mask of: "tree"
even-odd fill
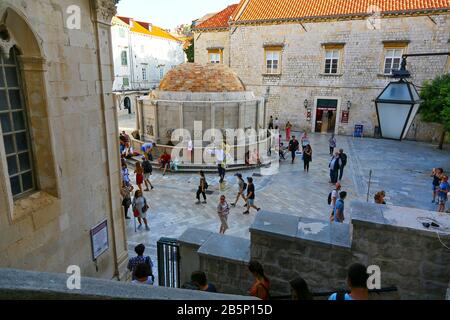
[[[184,48],[184,51],[186,54],[188,62],[194,62],[194,43],[192,40],[190,44],[185,50]]]
[[[442,124],[444,129],[439,143],[439,149],[442,149],[447,133],[450,133],[450,73],[436,77],[432,82],[426,82],[420,94],[422,101],[419,111],[422,119],[426,122],[433,122]]]

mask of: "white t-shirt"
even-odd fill
[[[218,164],[222,164],[224,160],[224,151],[221,149],[217,149],[215,150],[216,162]]]
[[[331,194],[331,202],[330,206],[333,207],[334,207],[333,203],[333,199],[334,197],[336,202],[339,198],[339,192],[335,189],[334,189]]]

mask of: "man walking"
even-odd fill
[[[343,191],[339,193],[339,199],[337,199],[336,204],[334,210],[334,217],[333,221],[339,223],[343,223],[345,219],[344,212],[344,201],[347,195],[348,194],[344,191]]]
[[[341,181],[343,176],[344,169],[347,163],[347,159],[348,159],[347,155],[345,154],[343,149],[340,149],[339,152],[339,156],[341,161],[341,165],[339,169],[339,181]]]
[[[151,189],[155,189],[154,188],[150,181],[150,177],[152,173],[152,166],[150,162],[147,153],[144,157],[144,159],[142,165],[144,173],[144,181],[146,188],[144,191],[149,191],[149,187],[150,185]]]
[[[329,194],[328,199],[328,203],[331,207],[331,217],[334,217],[334,209],[336,205],[336,203],[339,198],[339,194],[341,190],[341,185],[338,181],[335,186],[335,190],[334,188]]]
[[[226,173],[225,168],[225,163],[224,158],[225,160],[225,154],[223,149],[216,149],[215,151],[216,161],[218,168],[218,172],[220,180],[220,183],[223,183],[225,176]]]
[[[269,130],[273,130],[274,128],[274,123],[273,116],[270,116],[270,118],[268,128]]]
[[[293,164],[295,160],[296,153],[299,149],[299,143],[295,136],[292,136],[292,138],[289,142],[289,151],[291,151],[291,155],[292,161],[291,163]]]
[[[247,195],[246,199],[247,205],[247,210],[242,214],[249,214],[250,212],[249,213],[250,208],[253,208],[257,210],[258,211],[260,211],[260,208],[256,207],[254,203],[255,199],[255,188],[253,182],[253,178],[249,177],[247,177],[248,184],[247,189]]]
[[[339,156],[339,152],[336,152],[335,154],[330,161],[329,165],[330,175],[330,183],[334,183],[333,184],[337,183],[338,179],[339,169],[341,166],[341,160]]]
[[[231,203],[231,206],[234,208],[241,197],[244,201],[245,202],[246,200],[244,194],[244,193],[247,188],[247,182],[246,184],[242,177],[242,174],[238,173],[234,176],[237,176],[238,180],[239,190],[234,203]]]

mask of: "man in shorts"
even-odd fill
[[[260,212],[261,208],[255,206],[254,202],[255,200],[255,187],[253,183],[253,178],[251,177],[247,177],[248,186],[247,187],[247,195],[246,199],[247,203],[247,210],[242,214],[249,214],[250,212],[249,213],[250,208],[253,208]]]

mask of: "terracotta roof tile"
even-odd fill
[[[244,21],[287,19],[342,16],[343,15],[356,15],[368,13],[370,7],[377,7],[384,13],[402,11],[406,12],[420,10],[450,9],[450,0],[242,0],[236,11],[238,12],[243,5],[245,7],[240,15],[233,20],[238,21]]]
[[[214,15],[208,19],[204,21],[195,27],[195,29],[211,29],[224,28],[228,28],[228,22],[230,18],[233,14],[238,6],[238,4],[234,4],[229,6],[225,9]]]

